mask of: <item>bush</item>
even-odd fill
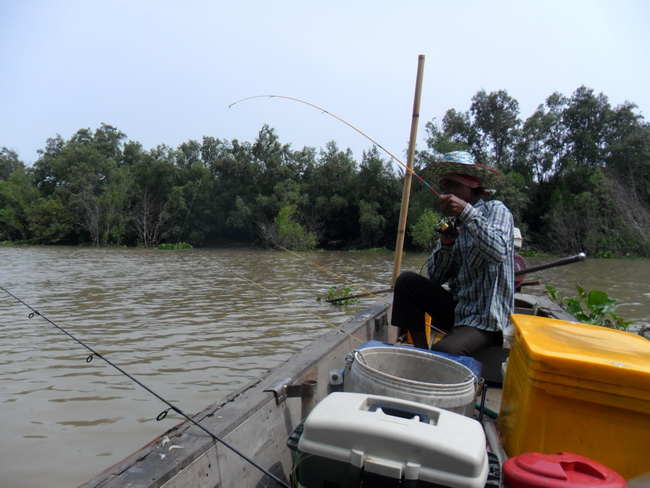
[[[353,288],[349,286],[341,287],[332,286],[328,291],[328,295],[327,299],[330,300],[346,297],[348,297],[352,295]],[[339,300],[331,303],[335,305],[349,305],[358,303],[360,301],[357,297],[344,300]]]
[[[428,250],[432,249],[434,240],[437,240],[438,235],[435,229],[438,223],[441,219],[440,215],[430,209],[426,209],[419,218],[416,223],[410,226],[410,235],[414,245],[423,249]]]
[[[577,285],[575,287],[578,293],[578,298],[565,297],[559,300],[556,288],[549,284],[545,288],[551,299],[555,301],[566,311],[576,318],[579,322],[622,330],[626,330],[633,322],[627,322],[613,313],[619,305],[617,301],[609,298],[605,292],[594,290],[585,293],[583,288]]]
[[[281,209],[273,224],[260,226],[260,233],[263,239],[267,244],[295,251],[309,251],[315,249],[318,244],[318,238],[315,234],[310,232],[296,220],[297,205],[290,205]]]
[[[168,243],[159,244],[156,249],[167,250],[172,250],[189,249],[193,249],[193,246],[187,243],[181,243],[176,244]]]

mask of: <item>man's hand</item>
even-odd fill
[[[441,244],[445,246],[450,246],[454,244],[458,234],[453,235],[441,234],[440,237]]]
[[[440,196],[440,200],[441,208],[444,213],[449,216],[457,217],[460,215],[467,205],[467,202],[459,198],[452,194],[448,194]]]

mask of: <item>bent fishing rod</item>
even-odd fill
[[[90,355],[85,359],[88,364],[96,357],[100,359],[165,404],[169,407],[156,417],[157,422],[163,420],[171,409],[204,432],[217,442],[221,444],[250,464],[284,488],[291,488],[288,484],[258,464],[250,458],[202,425],[187,414],[127,372],[87,344],[53,321],[13,294],[5,288],[0,285],[1,290],[31,311],[27,317],[31,319],[35,316],[39,316],[51,325],[89,351]]]
[[[300,103],[321,111],[321,112],[330,116],[343,123],[357,132],[370,141],[376,146],[387,154],[414,176],[432,192],[440,198],[440,194],[426,181],[414,171],[406,164],[368,135],[347,121],[323,108],[304,100],[288,96],[271,94],[269,95],[256,95],[244,98],[234,102],[229,105],[230,108],[239,103],[253,99],[264,98],[276,98],[283,99]]]

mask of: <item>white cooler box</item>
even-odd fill
[[[329,395],[320,402],[307,417],[298,442],[294,474],[300,487],[307,488],[335,487],[340,488],[366,486],[378,487],[439,488],[443,487],[464,488],[483,488],[490,473],[484,432],[479,422],[468,417],[435,407],[394,398],[361,393],[337,392]]]

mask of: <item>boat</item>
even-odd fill
[[[126,458],[83,484],[81,488],[230,488],[248,488],[305,486],[296,467],[302,461],[300,448],[311,417],[333,398],[345,398],[346,366],[350,357],[364,345],[375,342],[392,347],[398,342],[397,329],[389,324],[391,301],[382,299],[330,331],[272,370],[169,430]],[[509,356],[509,340],[502,347],[488,348],[475,358],[483,367],[476,389],[476,403],[472,400],[470,412],[449,412],[440,408],[431,413],[439,419],[451,418],[463,425],[470,423],[474,433],[481,425],[480,448],[482,456],[469,456],[478,462],[482,478],[474,477],[465,485],[457,476],[453,482],[428,482],[420,484],[418,478],[391,476],[402,469],[392,462],[376,463],[370,473],[382,479],[382,484],[337,482],[326,480],[327,471],[349,472],[356,477],[359,473],[331,462],[326,456],[320,456],[313,468],[325,477],[309,485],[329,488],[349,486],[458,487],[503,487],[502,468],[509,461],[497,420],[507,382],[514,374],[507,375]],[[550,326],[574,321],[573,317],[547,298],[521,293],[523,282],[518,280],[513,317],[533,317]],[[392,286],[399,271],[410,189],[424,57],[420,55],[408,163],[406,168]],[[319,415],[320,425],[337,427],[334,436],[346,437],[345,428],[356,429],[358,425],[336,426],[349,419],[335,407],[324,423]],[[526,269],[525,262],[515,261],[516,276],[553,266],[584,260],[584,253],[546,265]],[[450,465],[466,465],[467,455],[458,451],[459,458],[450,457],[444,446],[435,454]],[[642,412],[650,403],[650,386],[647,397],[639,401],[641,413],[635,412],[650,432],[650,415]],[[368,425],[365,434],[371,442],[381,442],[384,431],[377,425]],[[400,410],[399,397],[380,397],[382,409]],[[650,436],[646,436],[631,447],[639,453],[650,452]],[[355,458],[355,469],[371,460],[352,447],[348,453]],[[424,408],[413,415],[420,420],[431,410]],[[416,470],[423,467],[407,462],[404,469]],[[588,471],[600,475],[601,471],[588,464]],[[511,432],[505,434],[514,442],[520,440]],[[572,461],[572,465],[584,466],[587,461]],[[401,446],[408,446],[408,440],[398,439]],[[332,433],[325,432],[323,437],[332,439]],[[519,436],[526,435],[526,429],[522,428]],[[405,404],[408,409],[419,403]],[[540,400],[541,409],[548,405]],[[591,431],[603,427],[593,425]],[[448,439],[454,436],[453,427]]]
[[[292,434],[318,403],[332,393],[342,391],[341,373],[347,357],[358,347],[373,340],[392,345],[397,341],[397,329],[389,324],[390,305],[378,301],[343,323],[340,327],[331,330],[298,353],[258,379],[205,409],[192,418],[175,426],[123,460],[84,483],[82,488],[136,487],[140,488],[205,487],[226,487],[249,488],[276,486],[290,486],[296,454],[290,446]],[[547,298],[517,293],[514,313],[572,321],[570,316]],[[507,457],[501,445],[495,419],[483,414],[481,422],[485,431],[488,448],[501,465]],[[482,412],[499,412],[501,386],[497,378],[488,388]],[[210,436],[196,426],[196,422],[215,435]],[[504,356],[495,353],[498,362]]]
[[[401,343],[397,328],[389,324],[391,301],[381,299],[328,332],[266,374],[190,417],[177,410],[186,419],[132,454],[81,485],[81,488],[246,488],[279,487],[322,488],[372,486],[482,488],[504,487],[503,467],[516,458],[508,457],[507,450],[523,450],[523,456],[548,445],[562,445],[563,437],[572,437],[556,430],[540,431],[535,424],[554,424],[552,417],[567,409],[548,400],[532,378],[540,373],[553,388],[564,390],[556,397],[572,406],[572,412],[561,420],[566,424],[581,417],[583,430],[608,432],[600,447],[601,458],[612,438],[619,437],[618,460],[622,466],[644,463],[650,448],[650,367],[646,366],[650,343],[636,335],[642,342],[640,376],[625,378],[625,365],[607,357],[588,381],[598,386],[588,393],[599,408],[579,398],[585,392],[576,390],[571,370],[586,367],[561,355],[544,358],[548,363],[565,362],[567,370],[527,371],[536,361],[516,339],[513,324],[504,333],[504,344],[479,351],[473,358],[441,358],[465,368],[476,379],[470,403],[452,410],[415,401],[401,388],[387,396],[368,394],[361,400],[351,397],[365,392],[348,388],[351,360],[363,348],[401,348],[430,356],[441,353],[426,352]],[[572,316],[546,297],[523,293],[525,274],[586,259],[583,253],[531,268],[520,255],[515,261],[515,304],[511,322],[533,322],[541,330],[555,330],[563,350],[566,328],[578,327]],[[429,420],[412,431],[445,424],[447,434],[444,443],[402,437],[369,417],[347,418],[360,410],[387,413],[387,423]],[[428,457],[437,459],[435,468],[409,460],[393,461],[355,449],[357,433],[369,444],[381,444],[383,455],[393,443],[414,452],[426,445]],[[625,486],[623,476],[588,458],[560,458],[551,462],[541,458],[542,464],[581,466],[573,470],[598,479],[606,474],[620,481],[606,486]],[[329,456],[343,448],[314,441],[314,437],[346,443],[346,457],[354,460],[354,467]],[[456,435],[460,430],[472,438],[471,455],[464,451],[464,436]],[[614,418],[602,418],[601,411],[613,412],[617,418],[633,420],[620,426]],[[609,385],[599,385],[597,376],[611,374],[615,375]],[[650,461],[647,467],[633,466],[634,474],[650,475]],[[586,326],[593,328],[577,340],[586,342],[599,326]],[[310,442],[319,448],[311,453],[300,449]],[[467,359],[479,365],[479,370],[466,368]],[[596,357],[610,338],[596,345]],[[525,397],[535,398],[536,405],[525,405]],[[420,471],[432,479],[420,484]],[[579,345],[567,356],[580,357]],[[463,469],[452,473],[444,463]],[[578,436],[571,445],[578,446],[585,440]],[[514,373],[509,374],[511,359],[516,363]],[[628,445],[635,454],[626,460]],[[635,391],[634,381],[646,385]],[[355,483],[366,474],[374,477]],[[646,434],[636,436],[637,428]],[[629,334],[608,329],[612,333]]]

